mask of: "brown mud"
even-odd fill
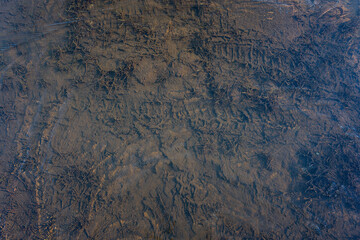
[[[359,78],[360,10],[357,1],[320,1],[285,0],[281,1],[159,0],[116,0],[12,1],[1,0],[0,103],[0,239],[356,239],[360,237],[359,221],[360,215],[360,93]]]

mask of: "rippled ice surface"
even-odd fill
[[[356,239],[360,237],[359,221],[360,213],[360,93],[359,79],[360,13],[358,1],[290,0],[268,1],[172,0],[47,0],[1,0],[0,13],[0,212],[0,239]]]

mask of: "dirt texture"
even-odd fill
[[[360,107],[360,64],[360,12],[358,1],[326,1],[284,0],[280,1],[200,0],[127,0],[3,1],[0,13],[1,31],[0,60],[0,172],[0,238],[7,239],[356,239],[360,237]]]

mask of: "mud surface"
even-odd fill
[[[23,0],[13,1],[1,0],[0,19],[0,239],[356,239],[360,238],[360,107],[359,65],[360,53],[360,13],[358,1],[344,0],[335,1],[285,0],[275,1],[173,0],[69,0],[63,1]]]

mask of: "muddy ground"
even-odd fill
[[[360,237],[359,221],[360,213],[360,95],[359,76],[360,12],[358,1],[294,1],[146,0],[115,0],[11,1],[1,0],[0,15],[1,34],[0,39],[0,142],[0,238],[5,239],[356,239]]]

